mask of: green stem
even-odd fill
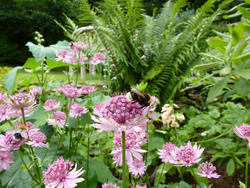
[[[8,123],[12,126],[10,127],[15,127],[13,123],[12,124],[11,120],[8,120]]]
[[[42,165],[46,157],[49,150],[49,149],[48,147],[45,153],[41,162],[41,166]],[[54,139],[55,133],[54,135],[54,131],[52,136],[52,138],[51,136],[48,146],[49,148]]]
[[[150,137],[150,133],[148,123],[147,125],[147,129],[146,129],[148,141],[146,144],[147,150],[148,151],[149,151],[149,145]],[[146,169],[146,179],[148,188],[151,188],[151,186],[148,173]],[[145,158],[145,162],[146,168],[148,166],[147,163],[149,152],[148,152],[147,153]]]
[[[223,133],[217,136],[207,140],[199,141],[196,143],[205,143],[213,141],[228,134],[231,132],[232,132],[232,128],[230,128],[230,129]]]
[[[70,126],[69,130],[70,128],[70,134],[69,132],[70,136],[70,138],[69,147],[68,154],[69,160],[71,156],[72,140],[72,129]]]
[[[24,113],[24,109],[22,107],[21,109],[23,122],[26,126],[26,122]]]
[[[247,146],[246,149],[247,147],[246,152],[246,162],[245,175],[245,186],[248,187],[248,157],[249,149],[247,144]]]
[[[164,163],[161,170],[159,178],[159,180],[156,185],[156,188],[157,188],[161,181],[161,180],[163,173],[163,169],[165,168],[165,164],[167,163]]]
[[[199,181],[196,174],[195,173],[193,168],[191,168],[191,173],[193,176],[197,184],[199,184]]]
[[[182,172],[180,168],[181,167],[177,167],[177,170],[182,180],[184,180]]]
[[[88,179],[89,169],[89,152],[90,140],[89,135],[90,137],[89,132],[89,125],[88,123],[87,130],[88,128],[87,133],[87,162],[86,177],[86,183],[88,188],[88,183],[89,183]]]
[[[34,160],[35,166],[35,171],[37,176],[40,181],[41,179],[41,177],[39,169],[39,165],[38,160],[36,156],[32,147],[30,147],[30,150],[32,154]]]
[[[25,168],[28,172],[31,177],[35,182],[39,184],[41,182],[38,182],[34,176],[32,174],[30,170],[27,166],[23,158],[22,152],[21,152],[19,148],[18,153],[20,158],[22,162],[25,167]]]
[[[52,163],[53,163],[55,159],[60,145],[63,137],[64,136],[60,135],[59,141],[56,148],[56,151],[53,158]]]
[[[127,184],[126,171],[126,148],[125,137],[125,133],[126,132],[122,131],[122,164],[123,180],[123,188],[127,188]]]
[[[76,74],[75,87],[77,87],[78,78],[79,68],[79,64],[76,69],[75,75]]]

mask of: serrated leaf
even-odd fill
[[[194,67],[195,70],[202,71],[217,67],[220,63],[216,62],[217,63],[210,63],[198,65]]]
[[[235,162],[233,158],[231,158],[228,162],[226,167],[226,171],[228,176],[232,176],[235,171]]]
[[[8,91],[8,92],[10,95],[14,92],[16,79],[17,72],[22,69],[24,68],[22,66],[18,66],[14,68],[7,73],[5,77],[3,82],[5,87]]]
[[[148,147],[149,147],[149,151],[155,150],[156,149],[160,149],[165,142],[163,138],[155,134],[152,134],[149,139],[150,139]]]
[[[208,94],[207,101],[209,103],[214,101],[216,97],[222,94],[223,92],[224,87],[226,86],[229,79],[229,77],[225,77],[225,78],[219,81],[211,88],[210,89]]]
[[[246,79],[250,79],[250,69],[238,69],[240,70],[236,70],[235,73],[236,74]]]
[[[46,47],[39,45],[35,45],[34,43],[30,42],[26,43],[26,47],[27,45],[29,49],[32,54],[35,58],[37,62],[38,62],[46,58],[54,60],[56,57],[57,51],[63,49],[69,49],[70,43],[66,41],[60,41],[53,45],[48,46],[50,47]]]
[[[115,183],[113,182],[117,181],[117,178],[113,176],[112,172],[109,169],[104,163],[98,160],[92,159],[90,159],[89,166],[89,170],[95,172],[97,176],[98,181],[102,183],[111,182]]]
[[[40,66],[41,66],[41,62],[37,62],[35,58],[28,58],[25,63],[24,66],[24,68],[26,68],[34,70]]]

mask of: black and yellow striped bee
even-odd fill
[[[151,98],[150,95],[147,94],[142,92],[135,88],[131,88],[131,91],[127,94],[127,98],[130,100],[136,101],[137,102],[143,107],[149,106],[151,102]]]

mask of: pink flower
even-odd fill
[[[62,88],[62,92],[69,98],[75,98],[79,96],[81,94],[79,90],[76,88],[70,85],[64,85]]]
[[[193,147],[190,142],[190,140],[185,146],[175,147],[175,149],[170,152],[172,157],[173,158],[169,159],[169,162],[180,166],[190,166],[193,164],[198,163],[201,159],[201,155],[204,150],[204,148],[200,149],[200,148],[195,142],[195,144]]]
[[[47,145],[42,142],[46,142],[47,138],[45,134],[41,132],[38,131],[38,129],[30,129],[32,130],[28,131],[29,140],[26,144],[31,146],[34,147],[47,147]]]
[[[88,111],[88,109],[87,109],[83,106],[74,102],[72,102],[70,109],[70,117],[77,118],[77,117],[81,117],[82,114],[86,114]]]
[[[242,138],[243,139],[247,139],[249,142],[249,148],[250,146],[250,125],[246,124],[243,124],[239,127],[237,127],[237,126],[233,129],[236,135]]]
[[[75,51],[84,50],[88,47],[88,44],[86,44],[80,41],[76,42],[72,42],[71,49],[71,50]]]
[[[147,188],[147,185],[146,184],[142,186],[138,185],[136,185],[136,188]]]
[[[19,130],[14,130],[16,131],[7,131],[5,135],[0,135],[0,150],[2,151],[6,151],[17,150],[27,139],[27,134],[24,133]]]
[[[5,120],[9,120],[10,118],[11,112],[9,106],[6,104],[0,104],[0,122],[4,121]]]
[[[18,123],[15,127],[15,129],[27,130],[28,131],[32,129],[33,129],[34,125],[32,122],[26,122],[26,125],[25,125],[22,123]]]
[[[158,154],[162,160],[162,162],[165,162],[166,163],[170,161],[171,158],[172,160],[171,152],[175,149],[175,145],[170,142],[168,142],[164,144],[161,150],[159,150]]]
[[[213,178],[218,178],[221,176],[219,175],[215,172],[216,168],[211,162],[206,161],[199,165],[198,169],[202,172],[200,173],[198,173],[196,174],[202,177]]]
[[[120,188],[118,186],[110,183],[111,184],[106,184],[106,183],[102,185],[102,188]]]
[[[0,93],[0,102],[4,100],[7,96],[7,94],[5,93]]]
[[[144,161],[136,159],[134,159],[132,163],[128,164],[129,168],[129,172],[131,173],[135,176],[139,175],[141,176],[145,173],[146,169],[144,162]]]
[[[105,55],[101,53],[98,53],[94,54],[95,55],[91,58],[90,63],[91,64],[96,65],[100,63],[105,64],[105,60],[104,62],[105,58]]]
[[[13,159],[13,153],[8,151],[0,151],[0,171],[4,169],[4,170],[8,170],[10,168],[10,164],[14,162]]]
[[[53,112],[52,114],[52,118],[47,120],[49,125],[56,125],[60,127],[61,128],[65,128],[63,127],[68,125],[66,124],[65,126],[66,114],[64,112],[58,111],[57,112]]]
[[[93,127],[100,129],[99,131],[109,131],[121,129],[128,129],[134,126],[138,126],[145,127],[148,120],[148,119],[144,118],[149,111],[151,107],[151,106],[144,108],[137,102],[127,100],[126,96],[124,95],[119,95],[110,99],[105,105],[101,106],[99,103],[98,108],[99,109],[94,109],[95,116],[90,117],[96,122],[98,122],[96,124],[92,124]]]
[[[53,99],[50,99],[46,101],[43,107],[44,107],[45,111],[53,111],[60,107],[60,102],[57,102],[57,101]]]
[[[77,165],[75,165],[75,167],[72,171],[72,166],[73,168],[74,164],[68,160],[64,160],[64,158],[62,157],[48,167],[47,171],[43,172],[44,182],[46,188],[73,188],[77,186],[77,183],[84,181],[84,179],[83,178],[79,178],[84,172],[82,169],[76,170],[77,169]]]
[[[17,110],[29,108],[31,107],[32,109],[35,105],[36,101],[35,102],[35,97],[32,95],[25,93],[19,93],[17,94],[16,94],[12,96],[10,96],[10,98],[7,102],[13,110]]]
[[[33,87],[32,90],[31,88],[29,92],[33,95],[35,96],[41,94],[42,92],[42,88],[40,87]]]
[[[92,93],[96,91],[96,88],[92,87],[93,86],[85,85],[87,86],[82,86],[82,88],[80,88],[80,92],[82,95],[86,95]]]
[[[58,58],[55,60],[58,61],[62,60],[63,62],[67,61],[67,57],[69,54],[69,52],[68,51],[63,49],[64,50],[59,50],[57,53]]]
[[[142,149],[141,148],[142,143],[145,143],[146,138],[144,137],[146,136],[145,131],[141,129],[141,132],[137,131],[133,129],[129,129],[131,130],[125,130],[125,136],[126,154],[126,158],[127,164],[132,164],[134,159],[132,158],[134,158],[141,161],[143,160],[141,153],[145,153],[147,151]],[[122,131],[118,130],[120,131],[116,131],[114,138],[113,144],[114,142],[114,147],[111,153],[113,156],[113,158],[115,161],[116,166],[121,166],[122,164]]]

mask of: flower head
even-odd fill
[[[166,163],[170,161],[171,158],[172,160],[171,152],[175,149],[175,145],[173,143],[169,142],[167,143],[165,143],[162,148],[158,153],[160,157],[160,158],[163,160],[161,161]]]
[[[106,183],[102,185],[102,188],[120,188],[118,186],[110,183],[111,184],[106,184]]]
[[[16,94],[12,96],[10,96],[10,100],[7,101],[9,102],[7,102],[13,110],[17,110],[24,109],[31,107],[34,107],[35,103],[36,103],[35,98],[34,96],[26,93],[20,93]]]
[[[79,96],[81,94],[78,89],[70,85],[65,85],[62,87],[62,91],[64,94],[65,95],[69,98],[75,98]]]
[[[96,91],[96,88],[92,86],[86,85],[87,86],[83,86],[80,88],[80,92],[82,95],[86,95],[92,93]]]
[[[171,163],[181,166],[190,166],[193,164],[198,163],[201,159],[200,157],[202,153],[204,150],[204,148],[199,149],[201,148],[195,143],[195,144],[193,147],[189,141],[186,146],[175,147],[175,149],[170,152],[172,157],[169,161]]]
[[[98,53],[94,54],[95,55],[91,58],[90,63],[91,64],[96,65],[100,63],[105,64],[105,60],[104,62],[105,58],[105,55],[101,53]]]
[[[7,96],[7,94],[5,93],[0,93],[0,102],[4,100]]]
[[[138,185],[136,185],[136,188],[147,188],[147,185],[146,184],[142,186]]]
[[[68,125],[65,125],[66,118],[66,114],[64,112],[58,111],[57,112],[53,112],[52,114],[52,118],[50,119],[48,119],[48,124],[51,125],[57,125],[61,128],[65,128],[63,127]]]
[[[44,182],[46,188],[73,188],[77,186],[77,183],[84,181],[84,179],[83,178],[79,178],[84,172],[82,169],[78,170],[76,170],[77,166],[76,164],[75,167],[72,171],[72,166],[73,168],[74,164],[68,160],[64,160],[64,158],[62,157],[48,167],[47,171],[43,172]]]
[[[215,172],[216,168],[211,162],[206,161],[199,165],[198,169],[202,172],[200,173],[198,173],[196,174],[202,177],[213,178],[218,178],[221,176],[219,175]]]
[[[60,102],[57,102],[57,101],[53,99],[50,99],[45,102],[43,108],[44,106],[45,111],[53,111],[60,107]]]
[[[235,134],[240,137],[244,139],[248,139],[246,140],[250,141],[250,125],[246,124],[243,124],[239,127],[236,126],[234,129]]]
[[[19,130],[16,130],[12,131],[7,131],[5,135],[0,135],[0,150],[3,151],[7,151],[16,150],[26,141],[28,137],[26,133]]]
[[[41,94],[42,92],[42,88],[40,87],[33,87],[32,90],[31,88],[29,92],[33,95],[35,96]]]
[[[5,120],[9,120],[10,118],[11,112],[9,106],[6,104],[0,104],[0,122],[4,121]]]
[[[134,159],[132,163],[128,164],[129,168],[129,172],[131,173],[135,176],[139,175],[142,176],[145,172],[146,168],[143,160]]]
[[[88,109],[87,109],[83,106],[74,102],[72,102],[70,109],[70,117],[77,118],[77,117],[81,117],[82,114],[86,114],[88,111]]]
[[[8,151],[0,151],[0,171],[4,169],[4,170],[8,170],[10,166],[10,164],[14,162],[13,159],[13,153]]]
[[[68,51],[63,49],[64,50],[59,50],[57,53],[57,59],[55,60],[59,61],[62,60],[63,62],[67,62],[69,54],[69,52]]]
[[[34,147],[47,147],[47,145],[42,142],[46,142],[47,138],[45,134],[41,132],[38,131],[38,129],[30,129],[32,130],[28,131],[29,140],[26,144],[31,146]]]
[[[88,46],[88,44],[86,44],[80,41],[76,42],[72,42],[71,49],[72,51],[76,51],[85,50]]]

